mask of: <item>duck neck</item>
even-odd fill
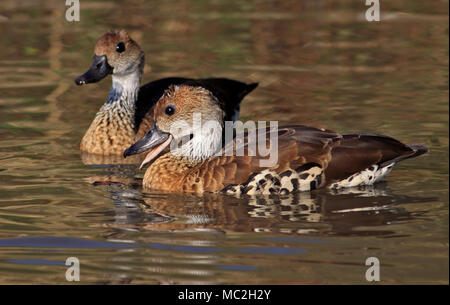
[[[107,108],[116,107],[120,107],[133,112],[135,111],[135,104],[138,96],[138,92],[140,87],[141,77],[141,72],[137,70],[131,73],[123,75],[112,75],[112,85],[106,102],[104,106],[107,106]]]
[[[95,118],[82,140],[80,149],[87,152],[106,155],[117,154],[121,154],[125,148],[132,144],[136,140],[135,121],[135,105],[137,98],[140,85],[140,72],[136,72],[125,75],[118,76],[114,75],[113,78],[111,90],[107,100],[97,113]]]
[[[130,130],[135,130],[135,113],[136,103],[140,86],[141,74],[139,70],[126,74],[120,75],[112,75],[112,85],[106,102],[100,109],[96,116],[97,126],[99,121],[114,122],[120,122],[120,124],[115,124],[116,127],[121,128],[125,127]],[[118,130],[110,130],[114,133],[118,133]]]

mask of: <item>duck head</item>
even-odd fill
[[[212,156],[221,148],[222,142],[222,132],[224,124],[224,113],[223,106],[212,92],[200,86],[183,84],[185,85],[172,86],[167,90],[156,104],[154,114],[154,124],[145,136],[144,136],[124,152],[124,157],[149,151],[140,168],[154,159],[166,148],[170,146],[170,154],[184,157],[193,162],[200,162]]]
[[[100,37],[95,46],[92,66],[82,75],[75,79],[75,84],[80,85],[98,82],[110,74],[119,77],[137,73],[142,74],[144,63],[144,53],[136,42],[132,40],[125,30],[109,32]]]

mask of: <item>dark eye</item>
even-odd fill
[[[175,106],[170,105],[166,107],[165,110],[166,115],[170,116],[174,114],[175,110]]]
[[[119,53],[121,53],[125,51],[125,44],[123,42],[119,42],[116,46],[116,51]]]

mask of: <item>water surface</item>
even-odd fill
[[[372,24],[364,20],[365,7],[361,1],[171,1],[82,1],[81,22],[69,23],[64,19],[65,7],[62,1],[1,1],[0,8],[0,122],[0,283],[65,284],[66,258],[76,256],[81,262],[81,283],[172,284],[281,284],[326,283],[365,284],[366,258],[374,256],[381,261],[381,284],[448,283],[448,1],[398,1],[382,3],[382,22]],[[346,190],[340,193],[322,191],[278,197],[237,198],[210,194],[203,196],[165,194],[155,191],[141,192],[142,173],[133,165],[109,166],[91,166],[84,164],[78,149],[80,140],[108,93],[110,79],[88,86],[76,87],[72,80],[89,67],[95,40],[112,28],[126,28],[146,52],[145,82],[167,76],[201,77],[222,76],[261,84],[244,102],[241,111],[241,120],[278,120],[280,124],[304,124],[348,133],[357,132],[386,134],[408,143],[423,143],[431,149],[427,155],[399,164],[384,183],[371,188]]]

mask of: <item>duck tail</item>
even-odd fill
[[[248,94],[254,90],[259,84],[260,83],[255,82],[255,83],[246,84],[246,87],[240,92],[239,97],[241,100]]]
[[[384,167],[389,165],[393,163],[397,163],[404,160],[417,157],[428,152],[429,151],[427,147],[421,144],[409,144],[405,145],[407,148],[411,149],[411,152],[403,154],[391,160],[386,161],[380,164],[380,167]]]
[[[408,144],[407,146],[415,152],[411,155],[407,157],[409,158],[413,158],[419,156],[428,152],[429,150],[427,147],[421,144]]]

